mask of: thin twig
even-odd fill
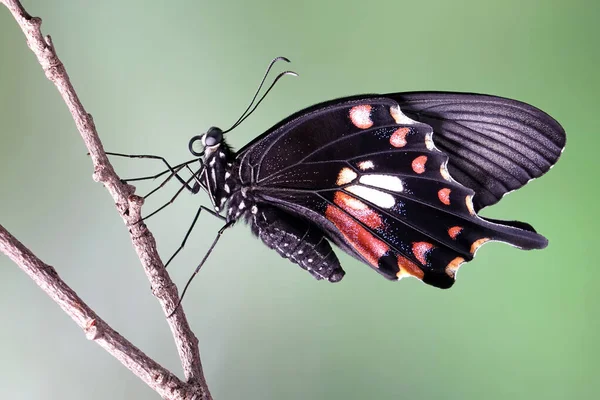
[[[111,195],[122,218],[128,226],[132,242],[151,285],[153,294],[159,301],[165,315],[169,314],[178,301],[178,293],[157,252],[155,239],[144,223],[134,224],[140,219],[142,201],[140,197],[133,195],[134,188],[122,182],[115,172],[106,155],[96,130],[92,117],[82,105],[71,83],[64,66],[57,55],[50,36],[44,36],[41,32],[41,19],[28,14],[18,0],[0,0],[10,11],[25,35],[28,45],[36,56],[48,79],[54,83],[72,115],[76,126],[90,154],[94,167],[94,180],[102,182]],[[167,320],[176,344],[188,384],[198,387],[202,398],[210,400],[211,396],[203,375],[197,339],[190,328],[183,310],[181,306],[174,315]],[[49,283],[41,288],[52,287]],[[130,351],[140,351],[132,347]]]

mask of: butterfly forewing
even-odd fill
[[[517,189],[548,171],[556,162],[565,146],[566,138],[565,132],[558,122],[544,112],[528,104],[511,99],[479,94],[435,92],[411,92],[384,95],[397,101],[405,114],[414,119],[432,126],[435,133],[436,146],[450,157],[448,168],[453,177],[462,184],[473,189],[477,194],[473,200],[476,211],[497,202],[507,193]]]

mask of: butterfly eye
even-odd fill
[[[223,133],[221,129],[215,127],[211,127],[206,134],[205,139],[205,145],[208,146],[214,146],[222,142],[223,137]]]
[[[204,154],[203,147],[204,147],[203,143],[203,139],[204,135],[196,135],[191,138],[189,142],[189,149],[192,154],[199,157],[203,155]]]

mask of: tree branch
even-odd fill
[[[157,253],[155,239],[144,223],[135,223],[141,219],[142,198],[133,195],[134,187],[123,183],[115,172],[106,155],[98,135],[91,115],[85,110],[72,85],[64,66],[58,57],[50,36],[44,36],[41,32],[41,19],[28,14],[18,0],[0,0],[9,10],[24,33],[29,47],[36,56],[48,79],[54,83],[72,115],[76,126],[90,154],[94,167],[94,180],[103,183],[111,195],[121,216],[129,229],[132,242],[151,285],[153,294],[159,301],[165,315],[169,314],[178,302],[178,292]],[[202,399],[212,399],[203,375],[197,339],[189,326],[183,308],[179,307],[173,316],[167,320],[174,338],[188,384],[198,389]],[[70,298],[66,290],[75,295],[58,277],[55,273],[48,273],[48,267],[36,258],[39,263],[31,263],[29,268],[40,268],[47,273],[36,275],[40,277],[59,279],[53,284],[51,279],[37,284],[57,301],[56,291],[64,291],[65,298]],[[2,251],[8,254],[24,254],[25,248],[14,247],[18,242],[4,230],[3,236],[8,235]],[[143,354],[126,340],[119,351],[128,354],[130,361],[138,357],[133,354]],[[67,301],[61,304],[62,309],[77,308],[83,304],[78,298],[77,301]],[[91,321],[102,321],[90,310],[82,320],[83,326]],[[154,388],[138,369],[129,368],[148,384]],[[102,322],[103,338],[112,329]],[[72,309],[69,314],[73,316],[76,310]],[[173,382],[170,377],[164,382]]]
[[[126,339],[114,330],[80,299],[77,295],[59,276],[54,268],[44,263],[0,225],[0,250],[5,254],[16,264],[45,292],[64,310],[85,333],[87,338],[94,341],[112,355],[165,399],[192,399],[199,394],[197,389],[192,386],[182,382],[174,375],[150,358]]]

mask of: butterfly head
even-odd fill
[[[206,133],[199,135],[194,136],[190,139],[189,144],[189,150],[193,155],[198,157],[207,156],[213,153],[220,147],[223,142],[223,132],[220,128],[216,127],[210,127]]]

